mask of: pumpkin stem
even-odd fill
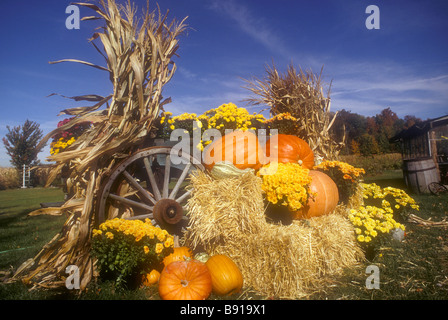
[[[181,283],[183,287],[187,287],[189,282],[187,281],[189,280],[181,280]]]

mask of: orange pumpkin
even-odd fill
[[[312,169],[314,165],[314,156],[313,152],[306,141],[296,136],[292,135],[281,134],[277,134],[269,139],[266,143],[265,150],[266,158],[271,161],[275,161],[275,159],[268,159],[271,155],[271,151],[273,151],[272,157],[275,155],[273,150],[277,150],[278,156],[277,162],[282,163],[300,163],[303,167],[308,169]]]
[[[177,261],[184,261],[186,257],[187,258],[193,258],[193,253],[190,248],[186,247],[174,247],[174,252],[167,256],[163,259],[163,263],[165,267],[171,263]]]
[[[212,291],[216,294],[221,296],[228,295],[239,292],[242,288],[243,284],[243,277],[241,272],[237,265],[228,257],[225,255],[215,255],[207,260],[206,265],[210,272],[212,280]]]
[[[151,272],[143,275],[143,285],[146,286],[150,286],[157,283],[160,277],[160,272],[155,269],[154,268]]]
[[[159,295],[164,300],[204,300],[208,298],[212,290],[212,282],[210,272],[205,264],[196,260],[190,260],[186,261],[175,261],[166,266],[162,272],[159,281]]]
[[[260,168],[264,162],[263,150],[256,135],[249,131],[235,131],[233,132],[213,141],[205,150],[203,159],[204,165],[209,171],[213,168],[214,164],[219,162],[226,161],[233,163],[238,169],[243,169],[252,168],[256,170]]]
[[[310,185],[310,192],[311,194],[315,193],[316,196],[310,195],[307,204],[298,212],[294,214],[294,219],[306,219],[331,213],[337,206],[339,199],[339,194],[337,186],[333,180],[329,176],[322,172],[315,170],[310,170],[308,174],[312,177],[312,181]]]

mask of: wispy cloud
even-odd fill
[[[177,71],[182,77],[189,79],[193,79],[197,77],[197,74],[188,69],[184,67],[179,67]]]
[[[261,44],[272,52],[285,58],[290,59],[294,54],[287,46],[282,38],[278,37],[274,31],[270,26],[267,20],[262,17],[257,16],[247,7],[233,0],[224,1],[214,0],[212,3],[211,8],[218,12],[224,13],[225,15],[234,20],[240,29],[254,40]]]
[[[354,112],[365,114],[374,114],[385,108],[390,107],[400,116],[409,115],[415,115],[423,118],[430,117],[430,115],[443,115],[448,113],[448,75],[426,78],[415,78],[414,76],[384,77],[377,77],[371,80],[356,78],[348,79],[344,79],[334,82],[332,97],[335,107],[350,109]]]
[[[167,107],[174,115],[180,114],[185,112],[201,114],[207,110],[214,108],[226,103],[232,102],[238,105],[238,106],[242,106],[241,100],[247,98],[247,94],[241,90],[239,91],[233,90],[227,89],[229,90],[222,90],[214,94],[204,95],[200,96],[191,94],[178,95]]]
[[[398,93],[404,93],[412,91],[428,91],[436,93],[448,93],[448,75],[444,75],[440,76],[427,78],[401,77],[388,78],[387,77],[372,79],[373,81],[358,79],[344,80],[340,83],[346,88],[350,88],[345,90],[343,89],[338,92],[334,92],[333,95],[352,93],[357,93],[367,91],[379,90]]]

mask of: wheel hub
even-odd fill
[[[183,208],[179,203],[172,199],[165,199],[158,200],[154,206],[153,213],[154,218],[159,224],[163,225],[172,224],[170,225],[176,224],[182,219],[183,215]]]

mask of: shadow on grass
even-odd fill
[[[30,291],[28,286],[19,281],[14,282],[6,284],[0,284],[0,300],[72,300],[77,299],[76,293],[64,288],[57,290],[32,290]]]
[[[0,216],[0,224],[2,228],[6,228],[7,227],[23,220],[28,219],[28,214],[34,210],[39,208],[37,208],[29,210],[29,209],[22,210],[16,213],[10,212],[1,213]],[[10,214],[9,216],[5,216],[3,215],[8,215],[6,214]]]
[[[9,213],[6,210],[18,207],[18,205],[14,205],[12,206],[0,206],[0,217],[3,214]]]

